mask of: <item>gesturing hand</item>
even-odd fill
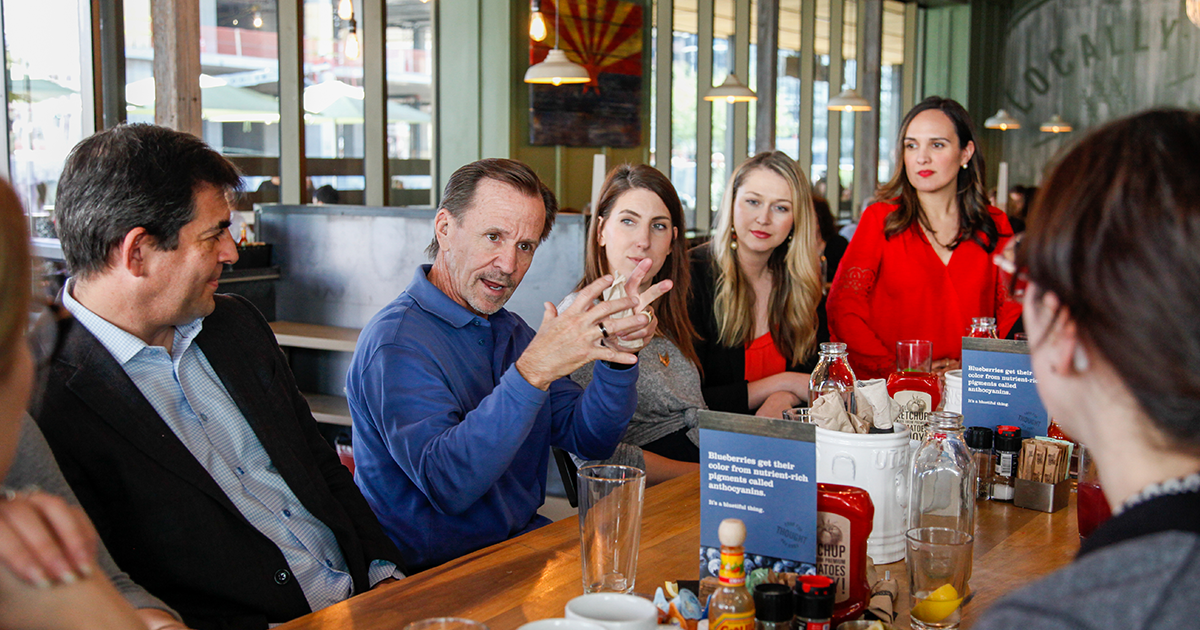
[[[651,259],[642,259],[623,286],[625,295],[638,298],[638,305],[635,309],[617,314],[618,322],[625,318],[636,319],[632,315],[645,314],[649,320],[646,326],[638,326],[619,335],[610,335],[600,341],[605,345],[629,353],[637,354],[656,333],[657,321],[651,303],[664,294],[673,286],[672,281],[666,280],[650,287],[643,293],[640,289],[641,284],[652,265]]]
[[[560,314],[552,303],[546,302],[542,324],[530,344],[516,362],[517,369],[528,382],[545,391],[553,381],[569,374],[590,361],[601,360],[626,364],[636,363],[637,359],[635,354],[601,344],[604,338],[614,341],[618,338],[649,338],[656,329],[656,319],[640,311],[671,288],[672,284],[669,280],[657,284],[638,296],[594,303],[604,289],[612,285],[613,277],[605,275],[579,291],[574,302]],[[640,264],[630,279],[634,293],[649,267],[648,260]],[[637,308],[636,314],[624,318],[612,319],[613,314]]]

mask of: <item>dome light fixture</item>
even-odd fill
[[[1021,128],[1020,121],[1009,114],[1004,108],[998,110],[996,114],[990,117],[985,120],[985,128],[992,129],[997,129],[1002,131],[1013,130]]]
[[[556,86],[571,84],[587,83],[592,80],[586,68],[569,60],[564,52],[559,47],[558,37],[560,6],[555,6],[555,46],[548,53],[544,60],[529,67],[525,73],[524,82],[532,84],[550,84]]]
[[[872,109],[869,103],[852,88],[846,88],[836,96],[830,99],[827,105],[827,109],[848,112],[870,111]]]
[[[1050,133],[1064,133],[1073,131],[1073,127],[1058,114],[1056,113],[1048,120],[1040,125],[1040,131]]]
[[[727,76],[722,84],[709,90],[703,98],[708,101],[713,101],[724,100],[729,103],[748,102],[759,100],[756,93],[738,79],[735,74],[731,72]]]

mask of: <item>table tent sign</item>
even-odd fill
[[[769,568],[777,572],[816,573],[817,484],[814,424],[703,410],[699,413],[701,485],[700,578],[717,577],[720,563],[719,523],[725,518],[738,518],[745,522],[747,537],[744,545],[746,575],[758,568]]]
[[[965,426],[982,426],[992,428],[1003,425],[1020,427],[1022,437],[1046,436],[1049,423],[1048,413],[1041,401],[1036,388],[1037,381],[1033,374],[1027,341],[975,338],[963,338],[962,365],[962,410]]]

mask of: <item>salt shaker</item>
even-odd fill
[[[993,461],[993,431],[988,427],[975,426],[967,428],[964,432],[965,441],[971,453],[976,468],[977,484],[977,499],[987,499],[991,498],[993,472],[994,468]]]

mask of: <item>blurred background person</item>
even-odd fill
[[[1020,304],[1010,299],[991,254],[1012,232],[1004,212],[988,205],[983,181],[984,161],[975,146],[973,126],[965,109],[954,100],[931,96],[909,111],[902,124],[897,145],[896,163],[901,165],[893,179],[878,190],[876,202],[865,210],[833,281],[828,304],[831,337],[847,344],[852,367],[859,379],[883,377],[895,370],[895,342],[902,339],[922,339],[932,341],[935,371],[942,372],[960,367],[961,337],[968,332],[973,317],[996,317],[1000,336],[1006,336],[1020,315]]]
[[[779,151],[761,153],[743,162],[733,173],[722,200],[713,238],[706,244],[692,250],[692,279],[691,320],[700,335],[695,347],[699,357],[705,402],[714,410],[781,417],[783,411],[808,400],[809,373],[815,365],[817,344],[828,339],[818,249],[819,232],[808,179],[789,156]]]
[[[1177,111],[1151,111],[1105,125],[1085,138],[1049,173],[1035,206],[1016,263],[1028,283],[1024,298],[1024,316],[1039,393],[1050,415],[1094,457],[1113,516],[1086,538],[1073,564],[1004,599],[987,611],[976,629],[1001,629],[1194,627],[1196,603],[1200,603],[1200,397],[1200,177],[1200,113]]]
[[[83,511],[41,491],[19,492],[6,488],[0,495],[0,598],[0,627],[8,629],[111,628],[145,630],[146,626],[131,606],[123,600],[103,573],[95,568],[98,537]],[[0,179],[0,477],[5,477],[14,459],[35,381],[35,365],[25,336],[30,319],[30,257],[26,219],[11,187]]]
[[[686,248],[684,217],[681,202],[670,181],[658,169],[645,165],[621,165],[610,172],[599,193],[596,211],[589,222],[585,259],[585,274],[576,287],[577,292],[606,274],[630,276],[641,261],[648,258],[653,262],[641,286],[642,293],[654,284],[670,278],[674,288],[660,299],[653,312],[659,321],[656,335],[642,348],[637,388],[637,407],[615,455],[605,462],[638,466],[647,472],[647,483],[653,484],[699,469],[697,410],[705,408],[694,340],[697,334],[688,314],[690,271]],[[585,388],[590,383],[594,362],[576,370],[570,377]],[[563,311],[576,298],[573,292],[558,308]]]

